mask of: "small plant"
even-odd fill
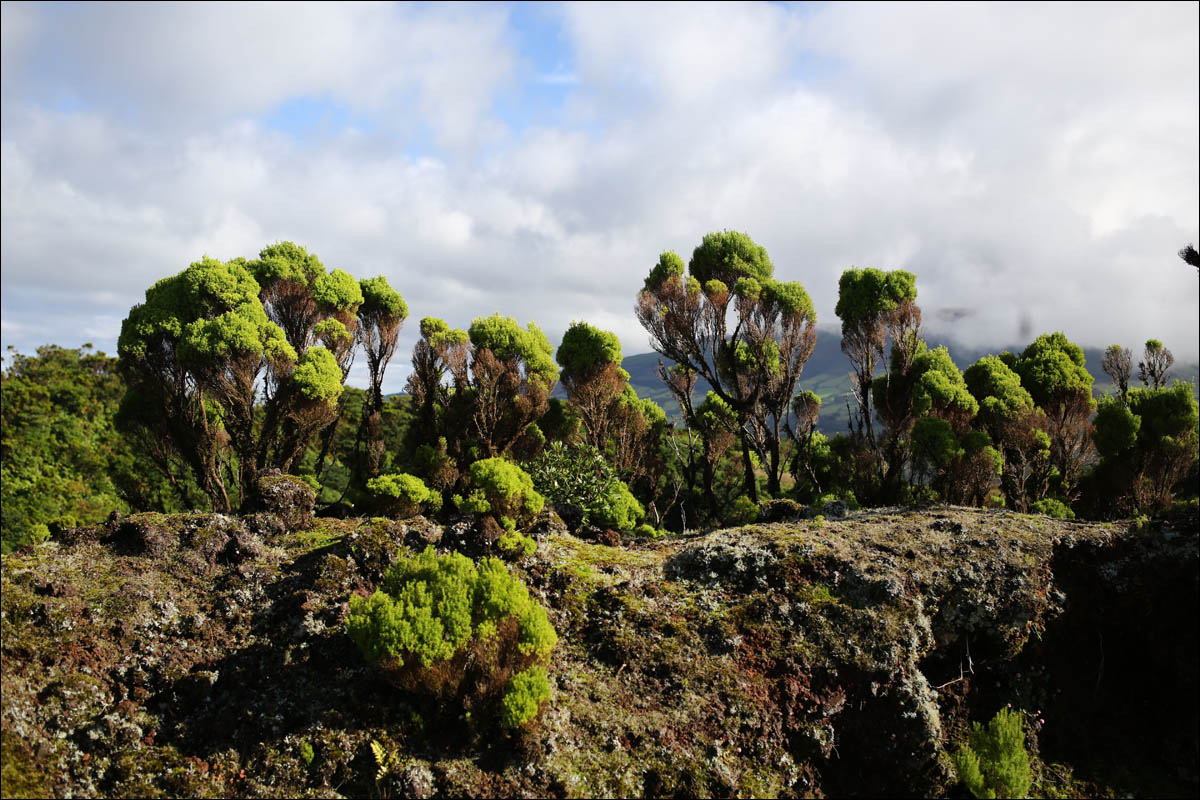
[[[395,751],[388,751],[376,740],[372,739],[370,746],[377,768],[374,780],[377,784],[390,772],[399,764],[399,754]]]
[[[473,708],[498,713],[501,724],[511,727],[530,721],[550,692],[544,667],[558,639],[544,608],[532,599],[525,585],[497,558],[484,558],[478,566],[458,552],[438,557],[431,545],[417,557],[400,557],[386,573],[380,590],[370,597],[352,596],[346,629],[369,662],[381,668],[391,681],[401,688],[460,700],[468,712]]]
[[[314,750],[311,743],[307,741],[303,741],[300,747],[300,756],[306,765],[311,765],[315,755]]]
[[[497,548],[507,557],[514,560],[532,555],[536,550],[537,546],[535,541],[530,537],[519,532],[513,531],[501,535],[497,541]]]
[[[730,526],[747,525],[754,522],[758,515],[758,506],[748,496],[740,495],[729,507],[725,515],[725,523]]]
[[[1058,500],[1053,498],[1045,498],[1034,503],[1030,509],[1032,513],[1039,514],[1055,518],[1066,519],[1075,519],[1075,513],[1070,507]]]
[[[1025,736],[1022,713],[1005,708],[1000,710],[986,727],[976,722],[966,744],[962,745],[952,757],[960,779],[975,798],[1022,798],[1027,796],[1031,783],[1029,757],[1025,747]]]
[[[370,479],[367,483],[368,490],[380,506],[389,513],[400,518],[414,516],[424,508],[436,511],[441,506],[441,497],[439,493],[428,488],[422,480],[414,475],[403,473],[392,473]]]

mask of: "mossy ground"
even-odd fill
[[[1055,709],[1050,675],[1036,672],[1038,651],[1071,604],[1054,573],[1077,554],[1097,561],[1093,572],[1111,568],[1103,553],[1142,544],[1195,570],[1196,532],[1153,531],[961,509],[862,512],[847,519],[765,525],[607,547],[557,533],[542,536],[536,553],[518,562],[534,596],[546,606],[560,639],[549,668],[554,696],[531,731],[513,739],[475,730],[457,709],[397,692],[366,665],[343,630],[349,595],[370,592],[413,529],[427,537],[429,523],[316,519],[306,531],[205,515],[137,516],[137,535],[96,527],[3,558],[0,628],[3,659],[3,796],[669,796],[813,796],[854,793],[937,795],[957,791],[944,753],[970,725],[1005,703]],[[1140,774],[1097,777],[1035,758],[1039,792],[1048,796],[1138,790]],[[1194,765],[1155,790],[1185,794],[1195,783]],[[372,740],[393,756],[380,782]]]

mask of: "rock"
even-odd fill
[[[418,800],[434,797],[434,776],[428,765],[420,763],[410,765],[403,770],[396,780],[399,796],[414,798]]]
[[[758,511],[757,522],[762,523],[791,522],[799,521],[807,516],[807,507],[794,501],[786,499],[772,499],[761,503]]]
[[[777,557],[763,545],[730,532],[719,532],[710,536],[700,544],[687,548],[665,562],[664,574],[671,580],[687,579],[707,584],[729,583],[747,588],[764,588],[768,586],[767,574],[778,561]]]
[[[263,512],[276,515],[281,519],[288,530],[305,530],[311,525],[315,503],[315,493],[311,486],[298,477],[282,474],[277,470],[271,470],[259,477],[253,495],[246,504],[246,510],[250,512]]]

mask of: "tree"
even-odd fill
[[[188,465],[216,510],[231,510],[231,488],[246,500],[258,475],[271,468],[290,471],[305,450],[309,439],[335,417],[349,357],[345,333],[362,298],[357,283],[344,272],[326,273],[318,260],[300,247],[286,242],[264,249],[255,263],[237,259],[225,263],[206,257],[147,290],[145,302],[133,307],[123,323],[118,345],[121,371],[128,385],[125,424],[153,436]]]
[[[980,404],[975,423],[985,430],[999,449],[1002,460],[1000,475],[1001,487],[1012,509],[1023,512],[1034,502],[1041,500],[1048,488],[1050,473],[1050,439],[1044,430],[1047,426],[1046,415],[1036,408],[1032,396],[1022,385],[1020,377],[1001,356],[985,356],[964,371],[964,380],[968,389]]]
[[[363,411],[357,441],[366,440],[366,477],[373,477],[378,474],[382,463],[384,444],[380,425],[383,406],[382,383],[387,365],[395,351],[400,330],[408,314],[408,308],[400,294],[391,288],[383,276],[361,280],[360,285],[363,301],[358,310],[357,339],[366,354],[370,376],[370,384],[367,407]]]
[[[1186,263],[1196,268],[1200,273],[1200,254],[1190,242],[1178,252],[1178,256]]]
[[[450,491],[443,483],[452,471],[457,482],[472,463],[485,458],[498,457],[521,449],[521,455],[533,457],[545,438],[535,424],[549,408],[549,395],[559,377],[548,339],[532,321],[524,329],[513,319],[494,315],[475,319],[468,330],[452,329],[441,319],[425,318],[421,321],[422,336],[413,349],[413,371],[408,383],[417,416],[408,448],[422,464],[416,467],[431,484]],[[430,469],[442,473],[440,478],[430,473]]]
[[[1058,490],[1064,499],[1071,501],[1078,495],[1078,478],[1091,457],[1090,416],[1095,407],[1091,392],[1093,378],[1087,370],[1082,348],[1069,341],[1061,332],[1039,336],[1014,362],[1014,369],[1036,404],[1046,414],[1046,432],[1050,439],[1050,462],[1057,471]]]
[[[1165,386],[1169,377],[1168,369],[1174,362],[1173,355],[1170,350],[1165,348],[1160,340],[1148,339],[1145,344],[1143,358],[1138,364],[1139,372],[1139,377],[1143,384],[1153,389],[1158,389]]]
[[[750,451],[753,446],[765,464],[769,492],[779,493],[781,431],[795,385],[815,344],[815,312],[810,299],[800,283],[776,281],[768,252],[743,233],[729,231],[708,234],[694,251],[685,278],[683,260],[674,252],[664,252],[651,270],[638,297],[636,311],[639,321],[649,334],[652,349],[709,383],[715,396],[728,406],[736,422],[743,458],[743,479],[746,493],[757,503],[758,492]],[[670,387],[671,379],[660,364],[660,374]]]
[[[1161,510],[1168,507],[1181,481],[1195,465],[1200,439],[1200,412],[1191,386],[1177,381],[1172,388],[1131,389],[1127,405],[1114,398],[1107,398],[1101,403],[1095,419],[1094,442],[1102,460],[1098,468],[1097,503],[1101,508],[1112,507],[1121,513],[1133,513],[1142,510]]]
[[[1120,401],[1125,404],[1129,388],[1129,381],[1131,373],[1131,352],[1127,348],[1114,344],[1107,347],[1102,365],[1102,369],[1113,381],[1116,387]]]
[[[859,408],[855,416],[855,435],[877,454],[877,469],[882,473],[882,461],[879,457],[871,417],[871,391],[875,368],[883,358],[890,328],[897,360],[890,371],[899,376],[907,374],[907,361],[913,354],[919,330],[920,313],[915,304],[916,295],[915,275],[904,270],[852,269],[844,271],[839,281],[839,297],[835,312],[842,321],[842,349],[852,363],[855,398]]]

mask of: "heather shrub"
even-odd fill
[[[468,476],[471,489],[467,497],[455,496],[455,504],[463,510],[478,513],[490,513],[498,519],[507,531],[514,531],[518,524],[528,524],[542,510],[546,499],[535,490],[532,478],[520,466],[500,458],[489,458],[474,462],[469,469]]]
[[[1025,735],[1020,712],[1004,708],[985,726],[975,722],[967,744],[962,745],[952,757],[960,779],[975,798],[1022,798],[1027,796],[1031,783],[1029,758],[1025,748]]]
[[[439,509],[441,504],[441,497],[439,493],[428,488],[420,478],[406,473],[394,473],[378,476],[367,481],[367,488],[376,502],[384,512],[396,517],[411,517],[421,512],[422,508],[432,511]]]
[[[1053,498],[1045,498],[1033,504],[1030,509],[1032,513],[1063,519],[1075,519],[1075,513],[1070,507],[1058,500]]]
[[[543,608],[531,598],[525,585],[499,560],[485,557],[478,565],[457,552],[438,557],[431,545],[421,555],[399,558],[386,574],[380,589],[371,597],[353,596],[346,630],[370,663],[382,669],[389,679],[400,688],[458,702],[478,720],[497,714],[503,726],[514,727],[530,721],[550,694],[544,667],[558,638]]]
[[[645,510],[632,494],[625,483],[615,479],[608,487],[597,506],[590,509],[592,518],[597,525],[623,531],[631,531],[645,515]]]

